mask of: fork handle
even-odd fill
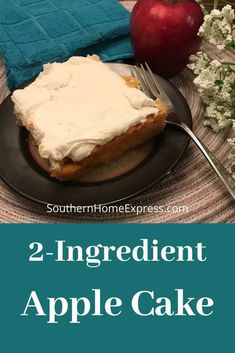
[[[235,201],[235,181],[231,175],[218,160],[214,155],[199,139],[192,131],[187,125],[182,122],[181,123],[180,125],[184,131],[188,134],[199,148],[206,158],[222,182],[233,198]]]

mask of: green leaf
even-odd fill
[[[234,90],[235,92],[235,82],[234,82],[233,83],[232,82],[230,86],[233,92]]]
[[[223,80],[215,80],[214,83],[217,87],[218,86],[223,85]]]
[[[235,41],[233,41],[225,46],[227,47],[225,48],[230,48],[235,49]]]

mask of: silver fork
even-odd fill
[[[185,131],[192,139],[201,151],[208,161],[235,201],[235,181],[227,170],[223,166],[214,155],[199,139],[193,132],[185,123],[181,121],[180,117],[178,116],[170,99],[162,87],[156,75],[153,74],[147,63],[145,63],[146,69],[141,63],[140,67],[134,66],[130,66],[130,71],[133,76],[137,78],[141,85],[143,92],[148,96],[155,99],[159,99],[164,102],[167,107],[168,113],[167,120],[167,124],[173,125],[178,127]]]

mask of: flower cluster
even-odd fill
[[[232,134],[228,142],[231,147],[231,150],[228,158],[230,163],[229,170],[235,179],[235,62],[225,62],[211,59],[207,54],[200,51],[196,55],[192,55],[188,67],[193,71],[196,76],[194,82],[202,99],[206,107],[204,124],[211,127],[215,133],[228,126],[232,126]],[[228,47],[235,48],[235,44],[233,36],[235,15],[234,11],[230,5],[225,5],[221,11],[215,9],[204,16],[204,22],[199,30],[198,35],[202,37],[214,45],[220,50],[224,50]]]
[[[230,5],[225,5],[221,11],[217,9],[212,10],[211,13],[205,15],[204,19],[204,23],[202,25],[199,30],[198,35],[209,41],[211,44],[216,45],[219,50],[223,50],[228,46],[234,45],[233,36],[233,28],[234,30],[233,22],[235,18],[234,11]]]
[[[192,69],[197,76],[194,80],[194,82],[202,99],[206,106],[205,119],[204,124],[211,127],[216,132],[232,124],[235,117],[235,72],[232,65],[221,62],[217,60],[211,60],[208,55],[202,52],[198,52],[197,54],[191,57],[191,62],[188,66]]]

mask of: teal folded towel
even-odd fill
[[[3,57],[6,67],[9,88],[12,90],[18,87],[38,74],[42,69],[43,64],[56,61],[62,62],[75,55],[98,54],[103,61],[111,61],[124,59],[132,57],[132,51],[129,39],[129,21],[130,17],[129,12],[115,0],[0,0],[0,52]]]

